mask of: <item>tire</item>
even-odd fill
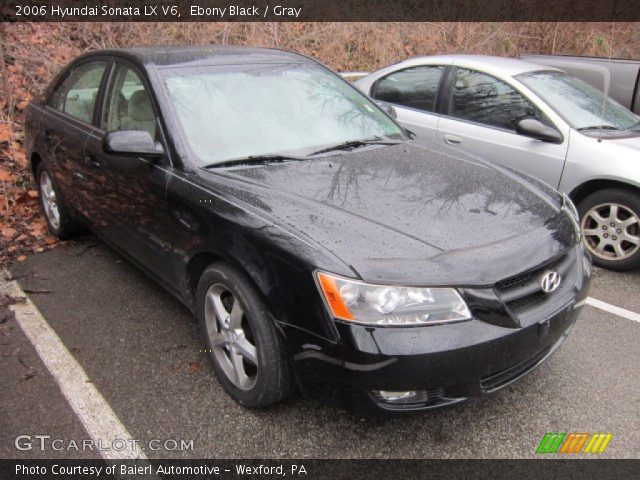
[[[197,315],[204,340],[218,380],[228,394],[238,403],[248,408],[262,408],[274,404],[287,397],[293,389],[293,383],[288,362],[283,347],[281,338],[275,327],[275,321],[251,284],[241,272],[225,262],[217,262],[206,269],[201,275],[197,290]]]
[[[58,187],[50,170],[46,167],[44,162],[40,162],[37,167],[36,172],[36,179],[38,190],[40,207],[46,222],[51,233],[60,239],[67,239],[81,233],[85,230],[83,226],[72,218],[60,195]]]
[[[596,265],[612,270],[623,271],[634,269],[640,266],[640,195],[634,191],[620,188],[603,189],[591,194],[581,201],[578,206],[581,227],[587,247],[591,254]]]

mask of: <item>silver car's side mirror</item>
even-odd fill
[[[528,118],[519,121],[516,127],[516,132],[521,135],[536,139],[542,141],[552,143],[562,143],[563,139],[562,135],[557,130],[546,125],[536,119]]]
[[[395,109],[392,105],[385,102],[381,102],[379,101],[375,103],[393,119],[397,119],[397,113]]]

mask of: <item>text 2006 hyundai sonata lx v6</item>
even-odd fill
[[[235,400],[248,407],[263,407],[283,399],[297,385],[304,393],[335,392],[369,407],[392,410],[433,408],[495,391],[524,375],[550,356],[570,331],[586,293],[591,263],[581,244],[575,209],[567,197],[519,173],[427,143],[418,143],[380,108],[337,75],[308,57],[275,50],[222,47],[154,47],[96,52],[80,57],[61,73],[42,98],[29,105],[26,122],[29,153],[49,228],[59,237],[67,237],[85,225],[133,261],[184,302],[198,316],[218,381]]]

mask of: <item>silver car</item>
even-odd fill
[[[509,58],[465,55],[414,58],[377,71],[357,81],[356,86],[380,102],[393,105],[399,122],[419,136],[449,145],[525,172],[565,192],[577,206],[586,243],[597,265],[616,270],[627,270],[640,266],[640,118],[586,83],[554,68]]]

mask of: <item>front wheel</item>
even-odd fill
[[[252,285],[240,271],[224,262],[218,262],[205,269],[200,279],[197,292],[197,315],[217,379],[226,391],[235,401],[247,407],[266,407],[283,399],[291,392],[292,384],[288,362],[272,317]]]
[[[591,254],[596,265],[613,270],[624,271],[640,267],[640,195],[630,190],[612,188],[595,192],[579,202],[578,208],[581,228],[584,235],[586,245]]]

